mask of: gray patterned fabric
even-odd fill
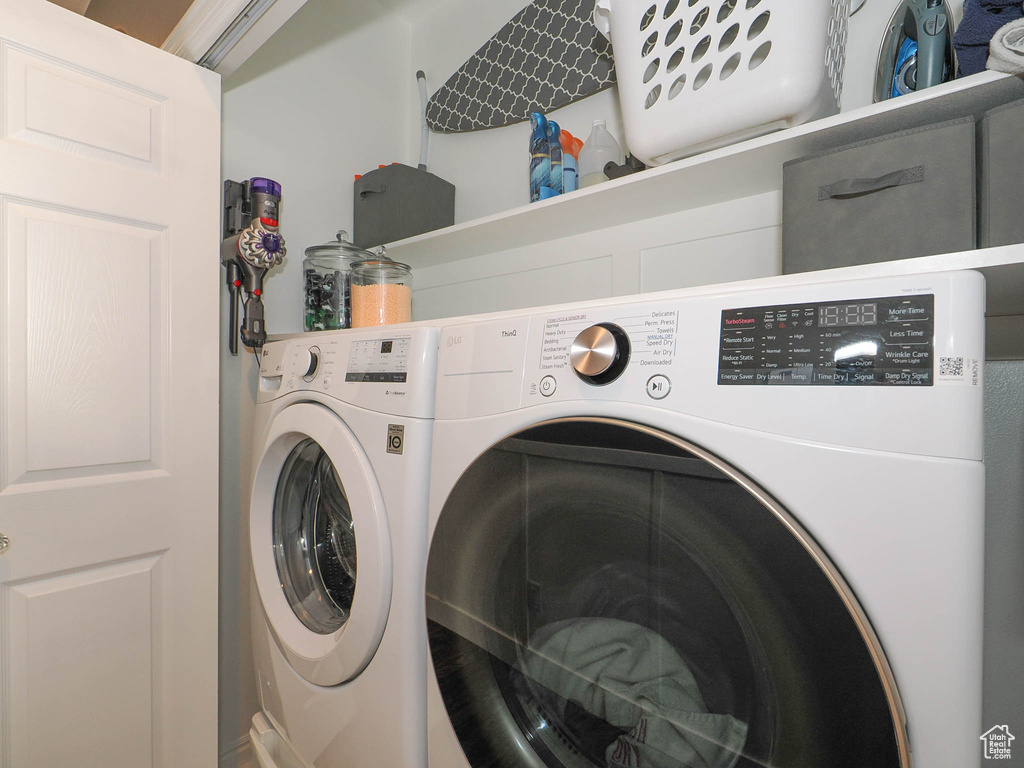
[[[431,98],[427,107],[427,123],[434,132],[455,133],[508,125],[528,120],[530,111],[547,112],[593,94],[613,84],[615,80],[610,44],[598,32],[592,21],[595,0],[536,0],[514,17],[464,64]]]

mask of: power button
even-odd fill
[[[539,389],[542,396],[549,397],[554,394],[557,387],[557,382],[553,376],[548,375],[541,378]]]
[[[669,393],[671,389],[671,383],[667,376],[659,374],[653,376],[647,381],[646,390],[647,394],[653,399],[658,400],[664,399]]]

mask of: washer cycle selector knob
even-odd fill
[[[617,379],[625,369],[629,360],[631,349],[629,338],[623,329],[611,323],[603,323],[591,326],[580,333],[573,342],[570,349],[570,361],[575,372],[582,380],[595,385],[605,385]]]
[[[320,351],[318,347],[313,346],[308,349],[309,358],[308,367],[302,377],[304,381],[309,382],[313,380],[317,372],[320,361]]]

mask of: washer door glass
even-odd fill
[[[906,768],[909,759],[898,694],[877,638],[841,575],[795,519],[754,484],[719,459],[676,437],[635,425],[601,419],[567,419],[536,426],[500,442],[471,465],[452,490],[440,514],[430,546],[426,590],[430,653],[439,691],[465,756],[473,768],[620,768],[640,766],[707,768],[754,767]]]
[[[356,584],[356,538],[351,509],[335,467],[320,445],[309,437],[294,447],[284,463],[275,494],[272,516],[274,551],[278,575],[287,600],[298,619],[309,629],[320,634],[329,634],[341,628],[349,618]]]

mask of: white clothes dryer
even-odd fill
[[[252,612],[255,663],[261,707],[250,734],[257,757],[265,768],[416,768],[425,765],[425,632],[422,621],[422,578],[426,547],[426,507],[438,330],[416,325],[290,337],[266,344],[262,355],[257,401],[254,474],[249,521],[253,581]]]
[[[841,282],[746,287],[742,292],[683,291],[587,303],[442,328],[430,495],[430,541],[425,586],[429,649],[428,732],[430,768],[635,768],[644,766],[830,768],[957,768],[979,764],[984,496],[981,375],[984,358],[985,280],[977,273],[963,272]]]

